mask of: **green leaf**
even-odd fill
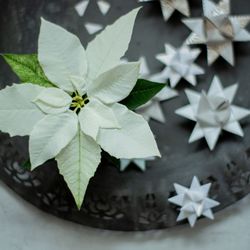
[[[17,54],[2,54],[2,55],[5,60],[23,83],[31,83],[46,87],[54,87],[54,86],[48,79],[45,75],[40,65],[36,54],[25,54],[21,55]]]
[[[146,80],[142,79],[138,79],[138,80],[134,88],[128,97],[120,103],[126,106],[131,110],[134,110],[139,107],[145,104],[150,100],[163,89],[166,85],[164,84],[153,82]]]

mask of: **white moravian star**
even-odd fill
[[[218,77],[214,77],[213,81],[209,90],[207,94],[206,92],[199,93],[192,90],[185,90],[186,94],[190,103],[190,105],[185,106],[177,110],[175,113],[188,119],[196,122],[196,125],[193,131],[189,140],[189,144],[204,137],[206,140],[211,151],[215,148],[216,144],[221,133],[224,130],[239,136],[243,137],[244,135],[243,131],[238,121],[250,115],[250,110],[236,106],[232,104],[238,88],[238,83],[225,88],[223,88],[221,83]]]
[[[210,188],[211,188],[211,183],[205,184],[206,185],[201,185],[197,177],[194,177],[190,188],[187,188],[181,185],[175,183],[174,185],[177,195],[168,199],[169,202],[181,207],[179,215],[177,219],[178,222],[187,219],[191,227],[195,227],[194,226],[198,218],[202,216],[213,220],[214,216],[212,210],[212,209],[220,204],[220,203],[208,197]]]
[[[92,41],[85,50],[78,38],[64,29],[43,19],[42,20],[38,46],[38,60],[47,77],[56,87],[44,87],[30,83],[15,84],[0,91],[0,130],[14,136],[29,136],[29,150],[32,170],[50,159],[55,158],[60,172],[64,177],[75,199],[77,205],[80,209],[90,179],[94,174],[101,160],[101,148],[118,159],[123,158],[130,159],[151,157],[160,155],[154,136],[148,124],[142,116],[131,111],[119,102],[128,96],[134,87],[139,76],[140,62],[121,64],[120,59],[128,48],[132,33],[135,19],[139,9],[136,9],[116,21],[113,25],[109,26]]]
[[[186,39],[186,44],[190,45],[197,44],[205,44],[207,47],[207,59],[209,65],[213,64],[220,56],[233,66],[235,63],[234,50],[233,46],[233,42],[245,42],[250,41],[250,34],[246,28],[250,20],[250,15],[240,16],[230,15],[230,0],[222,0],[216,3],[210,0],[203,0],[203,17],[199,18],[191,18],[182,20],[188,28],[192,30],[192,34]]]
[[[178,11],[184,15],[185,16],[190,16],[190,9],[189,5],[188,0],[139,0],[139,2],[149,2],[156,1],[160,2],[161,7],[164,20],[167,21],[168,21],[174,12],[174,11]]]
[[[173,47],[173,46],[169,44],[165,44],[165,53],[161,53],[155,56],[159,61],[166,65],[163,71],[158,74],[159,80],[166,82],[168,80],[170,81],[170,85],[173,89],[177,86],[181,79],[184,79],[192,85],[195,86],[197,83],[196,75],[201,75],[205,73],[203,69],[193,62],[198,58],[199,54],[200,56],[201,50],[199,49],[192,49],[185,45],[184,45],[177,49]]]
[[[136,112],[140,114],[148,121],[151,119],[153,119],[159,122],[164,123],[166,122],[165,116],[162,109],[161,104],[161,102],[163,102],[178,96],[178,92],[166,86],[154,97],[147,103],[136,110]],[[142,56],[142,57],[138,58],[141,63],[140,76],[145,79],[149,79],[150,80],[159,82],[163,81],[162,78],[158,77],[158,75],[150,75],[150,72],[146,58]]]
[[[155,160],[155,157],[147,157],[149,158],[141,159],[121,159],[120,162],[120,171],[124,171],[132,164],[133,164],[137,167],[142,171],[146,171],[146,163],[147,161],[151,161]]]

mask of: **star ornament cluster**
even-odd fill
[[[179,215],[177,219],[178,222],[187,219],[191,227],[195,227],[194,226],[198,218],[202,216],[213,220],[214,216],[212,210],[212,209],[220,204],[220,203],[208,197],[209,191],[211,187],[211,183],[203,185],[201,185],[197,177],[194,177],[190,188],[187,188],[178,184],[174,184],[177,195],[168,199],[169,202],[181,207]]]
[[[195,86],[197,83],[196,75],[201,75],[205,73],[203,69],[193,62],[198,58],[199,54],[200,56],[201,50],[199,49],[192,49],[189,47],[184,45],[177,49],[169,44],[165,44],[165,53],[158,54],[156,57],[159,61],[166,65],[165,69],[159,73],[159,78],[163,81],[170,80],[170,84],[172,88],[175,88],[182,78],[184,79],[192,85]]]
[[[186,94],[190,103],[190,105],[185,106],[177,110],[175,113],[188,119],[196,122],[196,125],[193,131],[189,140],[189,143],[191,143],[205,137],[206,140],[211,151],[215,148],[215,147],[222,130],[224,130],[233,134],[243,137],[244,135],[243,131],[238,121],[246,117],[250,114],[250,110],[233,105],[232,104],[237,91],[238,85],[239,84],[235,84],[224,89],[218,77],[214,77],[213,81],[209,90],[208,93],[204,92],[198,93],[192,90],[186,90]]]
[[[122,171],[122,172],[126,170],[129,166],[133,164],[135,166],[143,172],[147,171],[146,170],[146,167],[147,161],[151,161],[155,160],[155,157],[147,157],[149,158],[135,159],[137,158],[133,159],[121,159],[120,162],[120,171]]]
[[[230,15],[230,0],[222,0],[217,4],[210,0],[203,0],[203,9],[204,15],[200,18],[191,18],[183,20],[184,24],[190,29],[192,30],[192,34],[186,39],[186,44],[190,45],[197,44],[207,44],[207,59],[209,65],[213,64],[220,56],[233,66],[235,63],[233,42],[243,42],[250,41],[250,33],[246,30],[246,26],[247,26],[250,20],[250,15],[242,16],[234,16]]]
[[[175,11],[178,11],[185,16],[190,16],[190,9],[189,5],[188,0],[139,0],[139,2],[144,2],[159,1],[161,6],[163,17],[165,21],[168,21],[172,15]]]

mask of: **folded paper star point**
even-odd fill
[[[190,137],[189,142],[190,143],[194,142],[204,137],[206,140],[210,149],[210,150],[214,150],[220,135],[223,130],[236,135],[243,137],[244,135],[243,131],[238,121],[250,115],[250,110],[236,106],[232,104],[238,88],[238,84],[223,88],[220,80],[216,75],[213,80],[210,88],[207,94],[206,92],[199,93],[192,90],[187,90],[185,91],[190,104],[181,108],[177,110],[175,113],[188,119],[196,122],[195,127]]]
[[[215,219],[213,214],[212,209],[220,204],[220,203],[208,197],[210,188],[211,188],[211,183],[206,184],[201,186],[199,179],[196,177],[194,177],[191,184],[190,188],[187,188],[181,185],[175,183],[174,185],[177,195],[168,199],[169,202],[181,207],[179,215],[176,221],[181,221],[187,219],[191,227],[194,227],[196,222],[199,217],[203,216],[210,219]]]
[[[196,76],[201,75],[205,73],[201,67],[193,62],[197,59],[201,52],[201,50],[197,49],[192,49],[185,45],[184,45],[179,48],[175,48],[169,44],[165,44],[165,53],[158,54],[156,57],[160,62],[166,65],[166,66],[162,72],[158,73],[159,80],[166,82],[168,79],[172,88],[174,88],[177,86],[181,79],[184,79],[192,85],[195,86],[197,83]]]
[[[184,15],[185,16],[190,16],[190,9],[189,5],[188,0],[139,0],[139,2],[147,2],[156,1],[160,2],[162,13],[163,17],[165,21],[168,21],[174,12],[177,11]]]
[[[247,30],[246,27],[250,20],[250,15],[242,16],[234,16],[230,15],[230,0],[220,0],[218,4],[210,0],[203,0],[203,10],[204,16],[200,18],[191,18],[183,20],[184,24],[190,29],[191,29],[192,33],[186,40],[186,44],[190,45],[197,44],[205,44],[207,47],[207,56],[208,64],[211,65],[220,57],[224,58],[225,60],[233,66],[235,65],[235,61],[233,43],[236,42],[245,42],[250,41],[250,34]]]
[[[143,172],[146,171],[146,165],[147,161],[151,161],[155,160],[155,157],[147,157],[149,158],[139,159],[121,159],[120,162],[120,171],[122,171],[122,172],[126,170],[129,166],[133,164],[135,166]]]

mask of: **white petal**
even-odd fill
[[[62,149],[66,147],[75,136],[77,132],[78,124],[78,120],[76,114],[70,111],[64,113],[56,115],[48,115],[39,122],[36,125],[32,131],[30,136],[29,147],[30,156],[32,168],[33,169],[42,164],[46,161],[55,157]]]
[[[38,47],[38,55],[39,61],[45,73],[49,80],[59,87],[67,91],[72,92],[73,88],[70,79],[71,76],[77,76],[82,77],[86,74],[87,70],[87,65],[86,54],[84,49],[79,39],[74,35],[70,33],[61,27],[49,22],[42,19],[41,29],[40,31]]]
[[[37,106],[45,113],[51,114],[55,114],[64,112],[69,109],[72,99],[67,93],[62,90],[58,88],[47,88],[41,92],[36,98],[34,101]]]
[[[98,99],[107,104],[118,102],[126,98],[130,93],[134,87],[136,83],[139,76],[140,68],[140,63],[128,63],[119,65],[112,69],[100,75],[97,79],[87,86],[87,93],[90,98],[93,97]]]
[[[120,58],[124,55],[128,48],[131,37],[136,16],[139,10],[139,8],[132,11],[126,15],[118,19],[113,25],[109,26],[94,39],[88,46],[87,50],[87,54],[89,65],[89,69],[88,78],[92,80],[96,78],[101,74],[112,68],[120,63]]]
[[[127,159],[138,158],[144,158],[154,156],[160,156],[160,154],[156,144],[155,139],[151,131],[149,126],[143,117],[129,110],[124,106],[120,104],[113,104],[113,110],[120,125],[122,129],[101,129],[98,134],[97,141],[103,149],[113,156],[117,158],[123,158]]]
[[[4,132],[9,133],[12,137],[17,135],[22,136],[29,135],[31,131],[37,122],[43,118],[45,114],[32,102],[45,88],[37,85],[25,83],[26,84],[15,84],[0,91],[0,130]]]
[[[101,159],[101,150],[100,148],[93,139],[86,135],[84,135],[79,128],[77,133],[73,140],[57,155],[56,159],[58,163],[58,167],[60,172],[63,176],[68,186],[72,193],[78,208],[80,208],[82,204],[86,191],[89,181],[94,175],[99,164]]]
[[[104,128],[111,129],[120,128],[119,124],[113,111],[110,107],[103,104],[100,101],[96,100],[91,100],[81,111],[79,114],[79,120],[82,131],[86,134],[90,136],[91,136],[95,141],[100,128]]]

